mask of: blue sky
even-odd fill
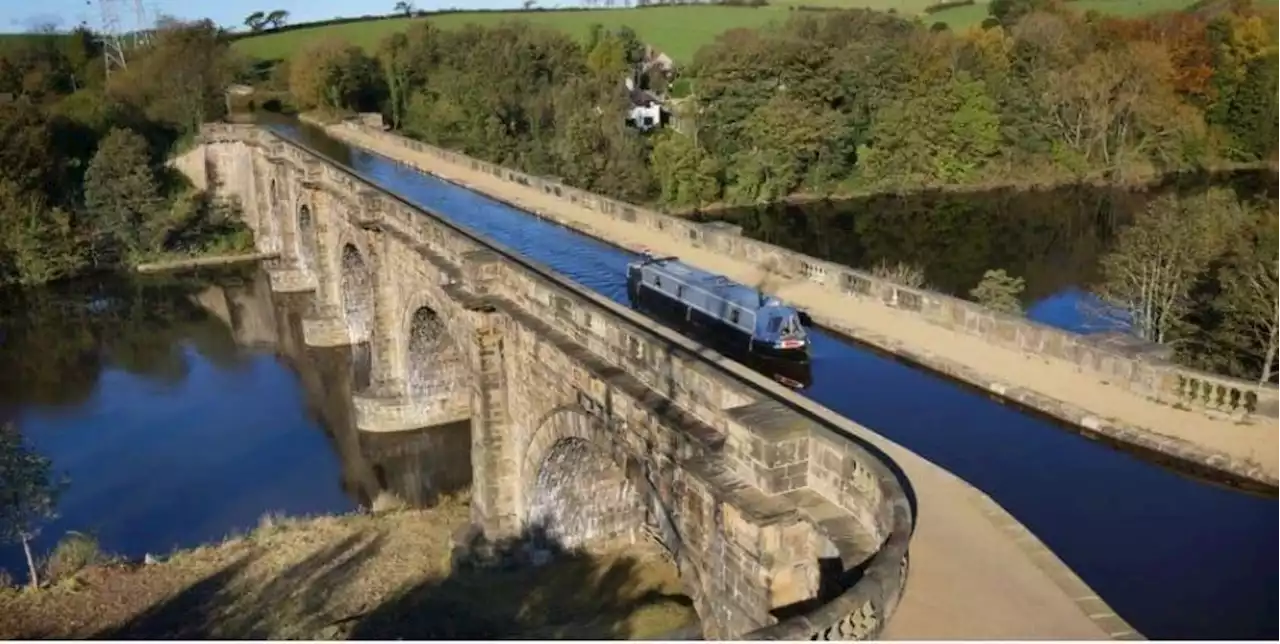
[[[244,17],[256,10],[283,9],[289,11],[293,22],[304,22],[334,17],[389,13],[397,0],[216,0],[140,0],[151,17],[157,12],[187,19],[209,17],[222,26],[241,26]],[[35,2],[20,0],[0,0],[0,32],[20,32],[42,23],[53,23],[62,28],[70,28],[85,20],[92,26],[100,24],[100,0],[42,0]],[[514,8],[520,5],[519,0],[418,0],[413,4],[420,9],[464,8],[485,9]],[[121,19],[125,28],[134,27],[134,0],[114,0],[114,4],[121,7]],[[555,6],[569,2],[549,0],[538,4],[542,6]]]

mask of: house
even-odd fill
[[[630,108],[626,120],[629,125],[646,132],[667,124],[670,119],[670,112],[665,108],[662,100],[651,92],[638,88],[632,78],[626,78],[625,85],[629,96]]]
[[[634,65],[629,77],[624,80],[630,102],[630,109],[626,119],[628,124],[645,132],[667,125],[671,119],[671,113],[660,93],[675,76],[675,65],[671,58],[646,44],[642,60]],[[656,86],[647,84],[654,79],[655,75],[663,77]]]

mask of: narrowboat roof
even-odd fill
[[[689,286],[703,289],[721,298],[748,309],[754,310],[766,307],[782,307],[782,302],[775,297],[766,296],[763,304],[760,300],[759,292],[754,288],[735,282],[724,276],[708,272],[694,267],[673,258],[639,259],[632,264],[670,277]]]

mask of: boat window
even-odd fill
[[[739,312],[737,308],[731,308],[729,314],[729,319],[731,323],[737,324],[739,321]]]
[[[684,294],[684,286],[682,285],[677,285],[677,297],[679,298],[683,298]]]
[[[662,284],[661,278],[655,275],[654,280],[654,285],[659,288],[661,288]]]
[[[775,317],[769,320],[767,327],[768,332],[773,333],[778,333],[783,322],[783,318]]]

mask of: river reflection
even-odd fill
[[[1027,281],[1022,303],[1029,308],[1048,298],[1082,300],[1081,290],[1096,281],[1099,260],[1109,247],[1115,231],[1156,197],[1166,192],[1194,193],[1211,184],[1233,186],[1239,194],[1276,196],[1274,172],[1239,172],[1228,175],[1176,177],[1150,192],[1092,186],[1075,186],[1039,191],[1005,189],[959,194],[934,191],[909,194],[884,194],[848,200],[730,209],[700,215],[701,219],[726,221],[743,227],[743,235],[842,264],[868,270],[881,263],[903,263],[922,268],[926,282],[935,289],[964,298],[988,269],[1002,269]],[[1055,311],[1047,323],[1072,326],[1079,315]]]
[[[218,540],[230,533],[252,529],[266,513],[301,515],[352,511],[388,489],[412,504],[432,504],[440,494],[457,492],[469,485],[469,432],[465,426],[381,435],[360,435],[352,425],[353,351],[348,348],[314,349],[300,342],[304,296],[272,297],[265,276],[256,272],[187,279],[107,280],[2,295],[5,313],[0,319],[0,420],[15,420],[30,443],[53,461],[54,470],[71,480],[59,504],[59,518],[48,524],[34,546],[44,552],[71,530],[94,534],[105,550],[134,558]],[[20,547],[0,545],[0,566],[18,579],[26,578]]]

